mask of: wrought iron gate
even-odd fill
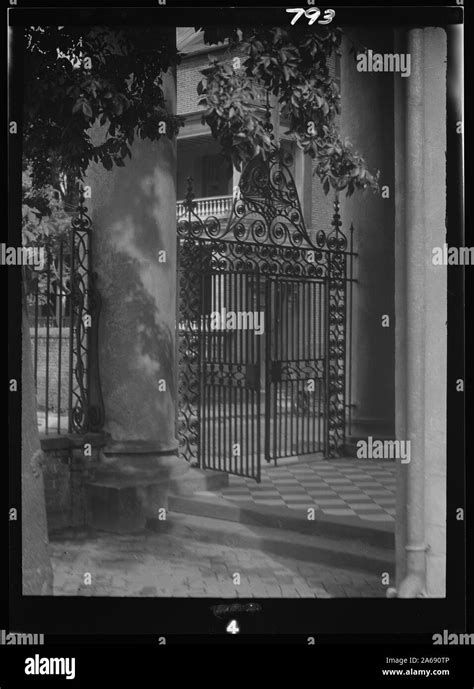
[[[326,371],[327,352],[325,326],[327,307],[326,303],[327,293],[325,282],[308,276],[298,278],[276,277],[267,281],[267,305],[272,316],[269,320],[269,329],[266,374],[266,417],[268,421],[266,428],[265,456],[271,460],[292,455],[320,452],[324,450],[325,425]]]
[[[350,245],[342,232],[337,198],[330,232],[318,231],[313,241],[306,230],[287,155],[276,151],[267,162],[257,156],[243,171],[229,221],[224,224],[216,217],[198,218],[190,186],[185,204],[185,215],[178,219],[178,346],[179,380],[178,436],[183,457],[201,467],[260,479],[261,458],[276,462],[278,458],[320,452],[329,457],[338,455],[344,446],[347,404],[346,394],[348,322],[348,288],[352,281],[352,226],[350,232]]]

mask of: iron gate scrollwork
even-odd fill
[[[85,205],[84,190],[78,189],[79,195],[77,207],[65,232],[52,233],[41,248],[45,256],[44,264],[32,273],[28,286],[27,302],[29,313],[34,375],[38,406],[38,425],[40,432],[46,435],[68,433],[78,435],[101,431],[104,424],[104,408],[100,384],[98,350],[98,327],[102,301],[97,286],[97,277],[92,264],[92,223]]]
[[[214,216],[200,219],[190,184],[178,226],[178,320],[179,403],[177,432],[183,457],[203,468],[224,471],[260,480],[261,458],[271,462],[283,457],[321,452],[328,457],[339,455],[345,443],[346,399],[347,284],[352,280],[352,227],[349,242],[342,231],[337,197],[331,230],[327,233],[320,229],[312,240],[305,225],[288,154],[276,149],[267,160],[257,155],[244,169],[227,223]]]
[[[69,433],[99,432],[103,428],[105,416],[100,383],[98,359],[98,324],[101,307],[101,297],[97,285],[97,275],[92,269],[92,259],[91,238],[92,224],[84,198],[84,191],[81,189],[78,209],[72,221],[71,232],[71,271],[70,280],[71,286],[69,392]]]

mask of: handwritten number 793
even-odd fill
[[[318,20],[319,24],[329,24],[333,19],[335,15],[335,11],[332,9],[328,9],[324,10],[323,19],[317,20],[321,13],[320,9],[316,7],[307,9],[302,8],[286,9],[286,13],[295,13],[295,15],[291,22],[291,26],[295,24],[301,16],[305,15],[309,20],[308,24],[311,25],[315,22]]]

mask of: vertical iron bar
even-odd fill
[[[228,400],[229,408],[229,432],[228,447],[224,449],[226,456],[224,466],[224,470],[230,470],[232,465],[232,450],[235,439],[235,431],[234,427],[236,412],[234,397],[235,393],[232,381],[234,362],[234,346],[233,335],[231,331],[224,330],[222,336],[225,340],[228,348],[229,372]],[[224,308],[232,310],[233,306],[233,301],[232,297],[234,286],[233,282],[234,275],[230,270],[233,263],[233,257],[229,253],[229,273],[226,274],[224,292],[223,298],[219,305],[220,309]]]
[[[319,283],[315,281],[311,283],[310,300],[310,319],[313,324],[311,328],[312,338],[311,355],[312,359],[315,363],[314,393],[310,426],[311,440],[310,444],[313,452],[318,451],[319,439],[319,427],[318,430],[318,441],[316,441],[316,415],[319,414],[319,398],[321,385],[318,375],[319,359],[316,348],[316,338],[319,336],[317,332],[317,309],[318,303],[317,296],[319,293]]]
[[[69,392],[68,425],[68,432],[72,433],[73,389],[73,377],[74,357],[73,350],[74,328],[74,318],[75,306],[74,302],[75,296],[74,282],[75,262],[75,231],[73,227],[71,227],[71,242],[70,265],[70,293],[69,306],[70,310],[69,327]]]
[[[202,444],[202,468],[206,467],[206,458],[212,454],[212,440],[211,433],[213,409],[212,408],[212,389],[206,383],[204,379],[206,366],[208,360],[213,360],[212,352],[213,342],[213,331],[209,321],[209,328],[205,333],[203,337],[203,353],[202,368],[200,374],[200,378],[203,392],[201,408],[202,408]],[[203,313],[207,316],[207,304],[204,303],[204,294],[201,288],[199,307],[199,313]],[[205,278],[204,265],[200,265],[200,277],[201,285],[203,285]],[[213,288],[212,283],[212,273],[210,277],[211,283],[211,309],[212,307],[212,292]]]
[[[195,315],[198,319],[201,313],[207,319],[207,306],[204,302],[204,287],[205,273],[203,267],[203,253],[205,250],[205,244],[197,240],[196,244],[197,252],[197,271],[196,280],[199,286],[197,307],[195,311],[189,310],[191,321],[189,325],[191,337],[201,338],[201,345],[197,339],[198,358],[197,365],[197,387],[199,391],[199,396],[196,407],[199,415],[199,435],[197,439],[197,451],[199,468],[204,469],[206,465],[206,457],[209,450],[210,439],[209,435],[210,413],[210,407],[209,392],[204,380],[206,362],[210,346],[210,334],[205,324],[204,331],[192,331],[192,320]]]
[[[276,345],[277,343],[275,361],[279,365],[281,371],[281,364],[283,357],[284,335],[284,329],[286,325],[284,317],[284,282],[277,278],[274,284],[275,299],[277,304],[277,309],[279,316],[279,322]],[[283,382],[281,374],[278,378],[275,373],[272,384],[275,392],[278,415],[278,429],[277,440],[274,451],[276,457],[280,457],[283,440],[284,426],[284,419],[283,415],[284,411],[283,402]]]
[[[298,282],[299,303],[298,308],[298,317],[302,322],[300,327],[301,339],[299,347],[299,353],[300,365],[305,370],[304,358],[305,336],[306,331],[305,326],[305,321],[304,317],[306,300],[305,281]],[[305,439],[306,429],[305,421],[307,410],[306,408],[307,404],[306,394],[307,390],[307,380],[303,377],[300,381],[299,385],[303,387],[303,411],[301,419],[301,439],[299,442],[297,454],[304,453],[306,445]]]
[[[312,281],[303,282],[303,299],[304,303],[302,316],[305,323],[304,327],[303,350],[303,364],[306,370],[305,360],[311,361],[310,345],[311,335],[311,326],[307,316],[310,310],[311,299]],[[303,447],[306,453],[310,453],[312,448],[310,427],[311,419],[311,404],[312,396],[308,390],[307,399],[308,406],[304,424]],[[306,378],[304,385],[308,388],[308,382]],[[315,387],[315,382],[313,378],[313,387]],[[313,373],[314,371],[314,361],[313,363]]]
[[[232,440],[230,450],[230,456],[229,461],[231,470],[234,464],[233,448],[238,438],[238,395],[237,386],[231,385],[230,389],[231,391],[232,402],[234,413],[233,412],[232,431]],[[237,274],[233,273],[231,277],[230,282],[231,282],[230,307],[230,311],[236,311],[236,291],[237,287],[236,280]],[[237,360],[237,348],[236,331],[230,331],[232,343],[232,374],[233,376]]]
[[[61,393],[62,371],[62,320],[63,316],[62,311],[63,275],[63,240],[61,240],[59,254],[59,317],[58,348],[58,403],[57,401],[58,409],[58,416],[57,429],[58,435],[61,431],[60,427],[61,413]]]
[[[239,473],[243,475],[243,458],[242,454],[244,451],[244,433],[248,424],[248,415],[245,415],[245,425],[244,421],[243,392],[244,388],[240,387],[238,389],[240,412],[240,433],[239,444],[240,454],[238,458],[239,469]],[[238,294],[240,301],[236,310],[244,312],[246,311],[243,295],[243,282],[245,273],[240,273],[239,276],[240,285]],[[244,369],[244,358],[243,354],[244,340],[244,330],[242,327],[238,335],[240,351],[239,354],[239,361],[242,372]]]
[[[37,390],[37,380],[38,358],[38,352],[39,344],[38,337],[39,339],[38,331],[39,309],[39,277],[36,284],[35,293],[35,311],[34,340],[35,344],[34,351],[34,371],[35,385]]]
[[[300,317],[300,286],[298,282],[294,280],[293,285],[294,296],[295,302],[293,312],[293,318],[297,320],[294,324],[294,328],[296,340],[295,344],[296,348],[295,375],[296,401],[296,442],[294,445],[295,449],[292,448],[292,454],[296,452],[298,454],[300,445],[300,441],[302,421],[302,415],[300,412],[298,402],[298,396],[301,391],[301,387],[298,372],[300,361],[300,329],[301,327],[299,315]]]
[[[253,415],[256,420],[252,427],[252,456],[251,460],[252,472],[255,473],[255,461],[259,468],[261,464],[261,429],[262,421],[261,416],[262,412],[261,405],[261,350],[262,345],[254,339],[252,345],[252,360],[255,364],[257,373],[255,387],[252,395],[253,403]],[[257,310],[261,310],[261,296],[262,284],[261,279],[266,280],[257,272],[255,279],[256,296],[255,301]],[[266,426],[270,422],[270,418],[265,409],[265,415],[263,421]],[[265,377],[267,374],[268,364],[265,362]],[[265,385],[265,406],[266,404],[266,387]],[[267,307],[265,303],[265,315]],[[268,337],[266,331],[264,337]]]
[[[229,398],[229,385],[224,388],[224,403],[222,412],[223,436],[223,446],[224,444],[223,454],[227,452],[230,444],[229,442],[227,430],[227,418],[231,413]],[[228,291],[228,283],[230,279],[230,273],[225,272],[225,273],[219,276],[219,307],[222,303],[226,304],[226,300],[225,296]],[[220,335],[220,344],[221,357],[224,363],[224,367],[227,366],[232,370],[232,362],[227,356],[225,336]],[[231,376],[229,376],[229,384],[231,381]]]
[[[321,324],[323,321],[323,304],[322,299],[323,283],[315,283],[314,308],[318,311],[314,314],[315,328],[316,332],[316,322],[317,324],[317,332],[315,338],[314,351],[317,356],[316,358],[323,361],[323,378],[318,381],[318,406],[317,410],[318,416],[318,441],[317,445],[318,451],[322,451],[322,436],[321,423],[324,412],[322,402],[322,398],[324,383],[324,359],[321,350],[322,328]]]
[[[51,253],[48,249],[47,256],[48,260],[47,265],[47,287],[46,306],[47,306],[46,313],[46,365],[45,388],[45,406],[46,410],[45,423],[45,433],[48,434],[49,428],[49,357],[50,335],[50,305],[51,273]]]
[[[198,464],[201,469],[206,468],[208,449],[205,444],[206,428],[209,424],[208,399],[208,390],[206,386],[206,367],[205,363],[206,355],[206,340],[200,324],[200,318],[201,314],[205,313],[204,300],[205,288],[204,253],[206,249],[204,242],[198,241],[196,246],[197,250],[197,259],[198,263],[197,267],[198,297],[198,304],[197,313],[190,313],[191,316],[196,316],[197,328],[194,333],[191,326],[190,338],[197,337],[197,382],[196,387],[198,391],[198,397],[196,405],[196,412],[198,415],[197,430],[198,428],[197,447]]]
[[[279,457],[283,456],[283,444],[285,435],[286,421],[286,407],[287,383],[281,375],[277,383],[279,394],[279,412],[280,422],[277,453]],[[280,295],[280,305],[281,317],[279,343],[280,352],[277,363],[282,364],[283,360],[286,355],[288,344],[285,338],[287,325],[286,318],[286,284],[282,279],[279,283]],[[285,401],[283,398],[285,393]]]
[[[273,340],[270,345],[271,359],[272,367],[274,364],[274,360],[278,360],[281,347],[281,331],[282,327],[281,308],[281,289],[277,278],[271,281],[269,279],[269,291],[268,291],[271,307],[269,316],[272,320],[269,331]],[[280,383],[275,381],[270,368],[269,371],[269,386],[273,401],[273,442],[271,448],[271,457],[275,459],[278,455],[278,448],[281,433],[280,429],[281,423],[281,398]],[[274,332],[271,331],[274,327]]]
[[[225,451],[221,454],[219,451],[219,364],[219,354],[218,343],[219,339],[222,335],[221,330],[216,328],[210,341],[211,345],[209,356],[210,367],[213,371],[211,379],[212,401],[212,417],[210,420],[212,431],[212,442],[209,448],[209,458],[208,463],[211,467],[215,467],[218,461],[220,466],[225,471],[226,465]],[[214,296],[214,303],[216,303],[217,297],[216,280],[215,273],[212,273],[210,278],[211,282],[211,292]],[[219,317],[219,327],[223,326]],[[209,385],[207,389],[209,393]]]
[[[243,369],[245,372],[245,376],[242,393],[246,419],[245,426],[245,474],[248,475],[249,463],[249,442],[250,428],[254,421],[254,417],[250,414],[248,394],[249,384],[247,381],[247,367],[249,363],[249,355],[250,337],[255,337],[255,333],[247,333],[245,339],[245,345],[243,355]],[[248,302],[249,286],[252,282],[252,275],[246,272],[244,272],[245,278],[243,290],[244,290],[244,298],[245,300],[243,310],[251,312],[253,309],[253,304],[251,309],[248,308]],[[242,461],[242,471],[244,471],[244,464]]]
[[[220,409],[221,385],[219,381],[221,361],[220,354],[220,340],[223,336],[220,328],[215,330],[212,337],[209,358],[213,372],[212,379],[213,402],[212,405],[213,410],[212,423],[213,432],[212,453],[209,458],[209,464],[214,467],[219,463],[223,470],[226,470],[226,447],[221,452],[220,443]],[[211,274],[211,290],[214,296],[214,303],[218,303],[218,291],[217,282],[219,274],[216,267],[216,272]],[[219,326],[224,325],[219,321]]]
[[[330,348],[329,344],[330,336],[330,326],[329,321],[330,317],[331,265],[331,254],[328,252],[327,261],[327,269],[328,271],[325,286],[325,320],[324,318],[325,330],[324,334],[325,342],[325,358],[326,362],[325,371],[325,411],[324,434],[325,438],[324,443],[324,453],[325,457],[328,457],[329,451],[329,434],[330,412],[330,404],[329,393],[330,387],[329,383],[330,375]]]
[[[237,384],[231,386],[233,396],[235,413],[234,418],[233,445],[238,444],[240,453],[241,447],[241,440],[239,434],[239,425],[240,421],[239,414],[239,389]],[[236,375],[239,358],[238,328],[230,331],[233,342],[232,376]],[[238,310],[238,281],[239,273],[234,273],[231,279],[232,284],[231,309],[235,314]],[[234,455],[232,446],[231,451],[230,460],[233,471],[237,473],[238,459]]]
[[[284,298],[282,307],[284,315],[284,320],[282,319],[285,328],[284,335],[282,333],[282,353],[281,358],[289,359],[288,322],[288,316],[287,312],[288,308],[288,296],[287,283],[283,280],[281,284],[284,294]],[[281,388],[285,387],[285,406],[282,405],[282,415],[284,412],[284,427],[282,426],[282,430],[283,436],[280,443],[279,452],[279,456],[282,456],[280,452],[283,452],[283,440],[285,443],[285,451],[286,451],[288,415],[287,411],[288,399],[288,376],[285,381],[281,380],[280,384]]]
[[[281,330],[282,326],[281,313],[281,300],[280,296],[281,292],[277,279],[273,280],[268,280],[268,289],[267,293],[268,303],[266,306],[270,323],[268,328],[270,341],[269,348],[271,364],[280,357],[279,353],[281,350]],[[277,383],[271,376],[272,371],[269,367],[268,372],[268,386],[271,408],[272,438],[270,437],[270,455],[277,465],[279,437],[281,422],[281,410],[279,407],[279,399],[281,398],[280,383]]]
[[[347,402],[347,395],[346,378],[347,374],[346,367],[347,331],[347,259],[347,258],[345,251],[342,255],[343,266],[342,285],[342,290],[344,299],[343,318],[343,350],[341,354],[341,360],[343,368],[343,374],[341,377],[341,384],[343,385],[342,400],[342,432],[343,434],[341,446],[342,450],[344,451],[346,440],[346,424]]]
[[[289,325],[291,334],[291,358],[292,363],[297,365],[297,360],[298,356],[297,351],[297,346],[298,333],[295,321],[295,283],[291,281],[288,284],[290,291],[291,304],[289,304],[288,315],[290,321]],[[289,455],[290,457],[293,453],[295,430],[297,435],[298,431],[298,415],[295,413],[298,408],[298,404],[295,400],[295,374],[290,377],[291,402],[290,409],[290,448]]]
[[[349,436],[352,436],[352,351],[353,309],[353,236],[354,228],[351,222],[350,231],[350,276],[349,299],[349,351],[348,372],[349,376],[348,383],[348,389],[349,408],[348,412],[349,418]]]
[[[257,397],[256,390],[261,387],[261,373],[256,361],[255,352],[257,346],[262,346],[262,342],[254,336],[249,341],[249,360],[251,364],[253,372],[253,383],[250,387],[250,405],[248,409],[252,419],[249,429],[249,455],[248,470],[252,469],[252,475],[256,474],[253,468],[254,462],[256,426],[264,425],[264,432],[263,447],[258,448],[256,460],[257,464],[261,464],[262,454],[266,457],[266,427],[267,423],[266,404],[266,396],[264,399],[264,409],[259,409],[257,413],[255,407]],[[259,275],[252,270],[250,283],[251,287],[248,298],[248,302],[254,311],[258,311],[258,300],[257,293],[259,289]],[[266,348],[266,339],[267,335],[266,330],[266,315],[264,315],[264,342],[263,344]]]
[[[252,453],[252,472],[256,477],[257,482],[261,482],[261,415],[262,411],[261,406],[261,372],[262,342],[257,342],[253,339],[253,348],[257,370],[255,390],[253,394],[255,407],[253,416],[255,420],[253,424],[253,429],[256,424],[256,444]],[[260,274],[258,272],[255,277],[256,287],[256,310],[260,312],[262,310],[261,305],[261,289],[262,287]],[[269,416],[265,413],[265,429],[269,421]],[[265,377],[267,374],[268,362],[265,362]],[[268,306],[264,301],[265,315],[265,319]],[[266,385],[265,387],[265,408],[267,401]],[[266,322],[265,324],[265,332],[264,337],[267,337],[266,332]],[[266,299],[264,292],[263,298]],[[254,434],[254,429],[251,433]]]
[[[272,422],[275,430],[276,418],[272,418],[271,411],[271,379],[270,372],[272,364],[271,337],[272,338],[271,314],[273,311],[273,307],[271,291],[272,280],[264,277],[265,283],[265,413],[264,440],[265,447],[264,452],[266,461],[270,461],[271,455],[270,441],[271,427]]]
[[[237,363],[236,350],[235,332],[231,330],[225,337],[229,339],[229,354],[230,352],[229,367],[230,372],[229,381],[228,396],[229,400],[231,424],[230,425],[230,439],[228,451],[228,466],[231,471],[234,465],[233,447],[236,442],[237,434],[237,417],[238,413],[237,406],[237,390],[232,381],[235,373]],[[235,302],[234,298],[236,286],[236,274],[229,271],[228,276],[228,288],[225,295],[224,304],[229,306],[230,311],[235,310]]]
[[[306,317],[306,313],[308,309],[308,303],[311,297],[311,287],[313,283],[309,280],[302,283],[303,299],[303,313],[302,317],[304,322],[303,331],[303,348],[302,355],[304,370],[307,371],[306,362],[311,360],[309,340],[311,336],[311,329]],[[302,444],[304,453],[309,453],[311,448],[310,431],[309,427],[311,420],[311,399],[312,399],[308,385],[307,372],[303,380],[303,384],[306,388],[306,404],[305,413],[303,417],[303,439]],[[313,387],[316,387],[313,378]],[[314,372],[314,361],[312,364]],[[314,375],[312,372],[310,375]]]

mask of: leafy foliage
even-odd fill
[[[108,170],[124,165],[136,133],[143,139],[159,140],[159,122],[166,122],[166,136],[173,138],[184,121],[168,111],[162,86],[162,74],[180,59],[166,32],[161,37],[153,27],[129,27],[125,30],[102,27],[84,27],[78,26],[56,27],[47,26],[26,28],[24,126],[24,153],[26,161],[31,167],[33,186],[38,189],[53,182],[58,172],[81,180],[91,160],[100,163]],[[97,123],[103,126],[103,137],[98,140],[93,139],[90,128]]]
[[[56,251],[58,244],[69,237],[71,218],[65,207],[60,191],[49,184],[39,190],[33,187],[30,175],[25,171],[22,178],[23,185],[22,224],[22,242],[24,246],[39,247],[46,247]]]
[[[71,215],[67,212],[61,191],[49,185],[37,190],[33,187],[31,177],[28,171],[24,171],[22,177],[23,193],[22,216],[22,243],[25,247],[42,249],[45,253],[45,264],[41,271],[27,265],[23,266],[26,292],[31,295],[38,288],[39,304],[47,303],[48,287],[48,271],[52,280],[62,284],[62,290],[66,293],[70,290],[66,285],[70,277],[69,263],[70,245]],[[61,255],[62,261],[61,276],[58,270]]]
[[[59,174],[75,181],[82,179],[90,161],[100,163],[108,170],[125,164],[135,136],[152,140],[161,138],[159,122],[166,122],[166,135],[172,139],[185,121],[169,111],[163,90],[162,75],[169,67],[178,63],[180,57],[168,31],[157,32],[156,27],[48,27],[26,28],[24,128],[24,160],[30,167],[33,187],[38,190],[57,183]],[[337,83],[327,67],[330,57],[339,51],[342,33],[339,28],[258,27],[203,27],[205,41],[211,43],[228,42],[230,49],[242,57],[242,68],[236,69],[228,62],[211,61],[198,88],[202,103],[207,107],[204,120],[238,169],[261,151],[265,156],[275,146],[265,106],[268,95],[278,101],[282,120],[288,124],[288,132],[302,149],[316,161],[315,170],[327,194],[331,187],[352,194],[355,189],[377,188],[378,175],[369,172],[363,158],[353,151],[349,141],[340,139],[337,120],[340,109],[340,96]],[[97,132],[96,123],[101,126],[101,137]]]
[[[342,34],[341,29],[301,30],[277,28],[253,28],[239,31],[203,27],[206,42],[222,42],[228,40],[230,49],[242,55],[242,68],[235,69],[232,62],[212,59],[208,68],[202,71],[204,79],[199,83],[200,104],[207,108],[203,118],[239,170],[257,154],[267,155],[275,146],[266,117],[265,100],[270,94],[278,98],[281,119],[289,124],[287,134],[292,136],[304,152],[316,160],[315,172],[319,177],[327,194],[332,187],[338,190],[345,189],[350,196],[355,189],[378,188],[378,175],[370,172],[361,156],[354,152],[348,139],[341,141],[336,116],[340,114],[340,94],[336,80],[331,76],[328,64],[329,58],[339,51]]]

